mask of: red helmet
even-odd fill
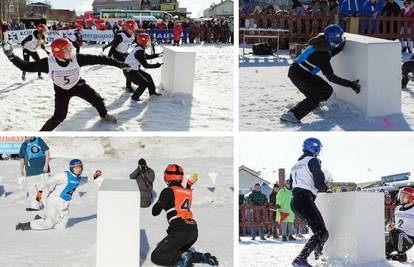
[[[150,36],[146,33],[140,33],[138,34],[137,34],[136,38],[136,42],[141,46],[147,47],[146,46],[148,45],[150,38]]]
[[[409,203],[410,203],[414,202],[414,188],[408,187],[404,187],[399,190],[399,198],[401,195],[401,193],[405,193],[408,197],[408,199]]]
[[[122,26],[124,30],[131,32],[133,32],[135,28],[135,22],[131,20],[129,20],[125,22]]]
[[[46,32],[48,29],[46,25],[42,24],[37,24],[36,26],[36,30],[41,33]]]
[[[182,182],[183,180],[184,174],[183,170],[179,165],[173,164],[169,164],[166,169],[164,173],[164,180],[167,184],[173,181],[177,181]]]
[[[51,47],[53,56],[57,58],[62,59],[64,58],[64,49],[71,46],[71,44],[69,40],[65,38],[58,38],[51,43]]]
[[[83,26],[79,24],[77,26],[76,24],[76,29],[80,31],[83,30]]]
[[[123,24],[123,20],[118,20],[117,24],[120,26]]]

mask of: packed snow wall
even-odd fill
[[[384,210],[384,197],[382,193],[366,192],[342,192],[340,193],[332,193],[318,194],[316,204],[322,215],[329,233],[329,238],[324,248],[324,255],[328,257],[329,261],[334,261],[345,262],[348,264],[364,264],[385,261]]]
[[[98,193],[97,216],[97,238],[96,267],[112,267],[116,266],[131,267],[139,266],[140,242],[140,196],[137,184],[135,180],[110,180],[106,179],[103,182]]]
[[[193,93],[194,80],[196,59],[196,53],[193,49],[186,47],[163,47],[163,64],[161,72],[161,87],[168,92],[173,93],[183,93],[192,95]]]
[[[343,78],[351,80],[360,80],[361,88],[360,94],[356,94],[352,89],[344,87],[331,83],[338,98],[354,105],[364,113],[368,117],[384,116],[401,112],[401,46],[399,41],[393,41],[353,34],[345,33],[346,43],[344,50],[334,57],[331,61],[335,74]]]

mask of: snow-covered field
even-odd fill
[[[199,172],[200,178],[193,188],[193,213],[199,227],[199,238],[194,246],[196,250],[211,253],[217,256],[221,266],[233,266],[233,145],[232,138],[175,138],[171,137],[165,138],[108,138],[77,138],[45,137],[44,139],[50,147],[51,155],[51,169],[53,173],[64,171],[67,167],[68,160],[76,156],[83,160],[86,175],[98,168],[102,170],[104,179],[129,179],[129,175],[135,168],[140,157],[145,158],[149,166],[154,169],[156,175],[154,190],[158,195],[165,186],[161,176],[167,164],[176,163],[183,166],[186,177],[193,172]],[[96,246],[96,200],[98,188],[97,183],[92,183],[79,187],[70,206],[69,227],[61,230],[35,231],[15,231],[15,225],[19,222],[24,222],[33,218],[35,214],[25,211],[26,203],[16,184],[19,166],[18,161],[0,161],[0,266],[9,267],[30,267],[34,266],[53,267],[57,266],[68,267],[88,267],[95,266]],[[151,208],[141,208],[141,266],[154,266],[150,260],[151,252],[159,241],[166,235],[167,224],[164,212],[155,218],[151,214]]]
[[[332,130],[339,131],[412,131],[414,127],[414,83],[410,82],[406,89],[402,89],[402,114],[382,117],[368,118],[351,105],[334,98],[330,99],[327,105],[312,112],[305,117],[300,125],[296,125],[280,122],[280,117],[285,111],[301,101],[304,97],[292,83],[287,76],[289,66],[292,62],[286,50],[282,50],[280,60],[276,60],[274,56],[260,57],[249,54],[244,59],[240,59],[240,105],[240,130],[245,131],[328,131]],[[401,61],[407,60],[410,55],[405,54]],[[247,48],[245,53],[250,53],[253,49]]]
[[[283,242],[279,239],[257,240],[253,241],[250,237],[242,237],[239,243],[239,266],[260,267],[265,266],[286,267],[291,266],[291,262],[299,253],[307,241],[308,235],[305,235],[305,238],[294,241]],[[407,253],[409,259],[407,263],[401,263],[393,261],[386,261],[377,263],[360,265],[354,265],[346,262],[345,258],[343,262],[330,262],[328,258],[326,262],[319,261],[315,261],[312,254],[309,258],[309,262],[311,265],[323,267],[405,267],[414,266],[414,250],[412,249]]]
[[[100,121],[98,113],[86,102],[76,97],[71,99],[67,119],[55,130],[62,131],[76,131],[80,130],[105,131],[119,130],[140,131],[232,131],[233,124],[233,45],[187,45],[196,50],[197,55],[193,97],[186,95],[172,95],[162,91],[163,96],[148,99],[148,92],[144,93],[141,103],[131,102],[130,98],[131,94],[125,91],[125,79],[121,70],[113,67],[99,65],[82,67],[81,77],[104,98],[109,113],[115,115],[118,120],[118,124],[110,124]],[[0,52],[1,75],[0,80],[0,113],[2,117],[0,124],[0,130],[6,131],[15,130],[39,130],[46,121],[53,115],[54,107],[54,93],[52,81],[47,74],[43,74],[44,80],[39,80],[36,73],[28,73],[26,81],[22,81],[20,70],[10,63],[4,54]],[[80,53],[102,55],[101,45],[83,46]],[[152,75],[157,88],[160,82],[161,74],[160,69],[147,70]],[[22,48],[15,46],[15,54],[22,58]],[[46,57],[45,53],[41,50],[40,57]],[[161,58],[152,60],[152,62],[161,62]],[[157,52],[163,49],[159,46]]]

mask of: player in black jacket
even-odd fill
[[[303,144],[303,154],[299,159],[292,169],[289,184],[292,189],[292,198],[291,207],[297,217],[303,220],[311,228],[313,235],[308,241],[300,253],[291,264],[295,267],[311,267],[307,260],[313,251],[317,260],[322,254],[323,247],[329,236],[322,216],[314,202],[318,192],[326,192],[327,188],[324,174],[321,168],[321,162],[317,157],[321,150],[322,146],[321,142],[315,138],[307,138]]]
[[[154,264],[162,266],[177,266],[186,267],[193,266],[194,263],[205,263],[215,266],[219,265],[217,259],[209,253],[204,253],[196,252],[190,248],[196,241],[198,237],[198,233],[197,224],[193,217],[191,210],[192,198],[191,186],[198,180],[198,175],[194,173],[187,182],[186,188],[182,187],[182,183],[184,175],[182,168],[175,164],[169,164],[164,173],[164,180],[168,187],[162,190],[158,200],[154,205],[152,211],[153,216],[158,216],[165,209],[169,226],[167,230],[167,237],[160,241],[154,250],[151,255],[151,260]]]
[[[59,38],[52,42],[51,46],[53,55],[42,59],[38,62],[25,62],[13,54],[13,47],[9,44],[3,45],[3,51],[12,63],[21,70],[29,72],[38,72],[49,73],[54,83],[55,97],[55,109],[54,114],[44,125],[40,131],[52,131],[65,119],[68,111],[69,100],[74,96],[82,98],[96,108],[101,118],[105,121],[116,122],[116,118],[108,114],[102,97],[83,80],[80,76],[80,67],[88,65],[94,65],[98,64],[114,66],[120,68],[128,68],[127,64],[119,62],[104,56],[87,55],[77,54],[79,55],[72,54],[72,47],[70,41],[65,38]]]
[[[345,44],[342,27],[335,25],[330,25],[325,28],[325,32],[309,40],[309,47],[305,49],[302,53],[290,67],[288,75],[294,85],[307,97],[299,103],[293,108],[282,115],[280,119],[283,121],[293,123],[300,123],[300,120],[313,110],[319,106],[321,102],[327,101],[333,92],[333,88],[323,79],[316,74],[321,71],[329,81],[345,87],[351,87],[358,95],[360,92],[359,80],[351,81],[341,78],[335,75],[329,60],[341,51]]]
[[[136,36],[136,42],[138,45],[130,52],[125,61],[125,63],[129,65],[131,69],[123,71],[126,78],[139,86],[134,92],[131,98],[132,100],[139,101],[140,96],[145,92],[146,88],[148,88],[150,96],[154,95],[159,96],[162,94],[156,92],[155,85],[152,78],[150,74],[141,69],[141,65],[145,68],[149,69],[154,68],[158,68],[162,65],[159,63],[153,64],[149,64],[146,59],[153,59],[159,57],[159,54],[149,55],[145,53],[145,50],[148,45],[150,41],[149,35],[145,33],[141,33]]]
[[[74,38],[75,39],[71,40],[72,44],[75,48],[76,50],[76,54],[79,54],[80,52],[80,47],[81,47],[83,42],[85,42],[82,38],[82,32],[83,28],[82,25],[78,25],[77,24],[76,29],[74,32]]]
[[[46,39],[46,35],[47,29],[46,25],[42,24],[38,24],[35,31],[30,35],[25,38],[21,43],[21,44],[23,48],[23,59],[28,62],[30,61],[30,57],[32,57],[34,61],[38,62],[40,59],[39,55],[36,51],[40,48],[43,49],[49,56],[50,52],[45,48]],[[26,72],[22,72],[22,80],[24,81],[26,78]],[[39,71],[38,74],[38,79],[42,79],[41,73]]]
[[[413,79],[414,73],[414,54],[409,60],[403,63],[402,68],[402,87],[403,89],[406,88],[408,83],[410,79]]]

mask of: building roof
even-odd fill
[[[116,5],[128,3],[134,3],[134,2],[138,4],[139,2],[136,0],[125,0],[121,1],[111,0],[94,0],[93,4],[91,5],[100,4],[111,4]]]
[[[222,0],[220,3],[216,4],[211,4],[213,5],[209,8],[215,8],[224,4],[228,2],[229,2],[234,4],[233,0]]]
[[[262,181],[267,184],[271,184],[270,183],[259,176],[260,174],[260,173],[253,170],[243,165],[239,167],[239,173],[242,169],[243,170],[247,172],[256,178]]]

